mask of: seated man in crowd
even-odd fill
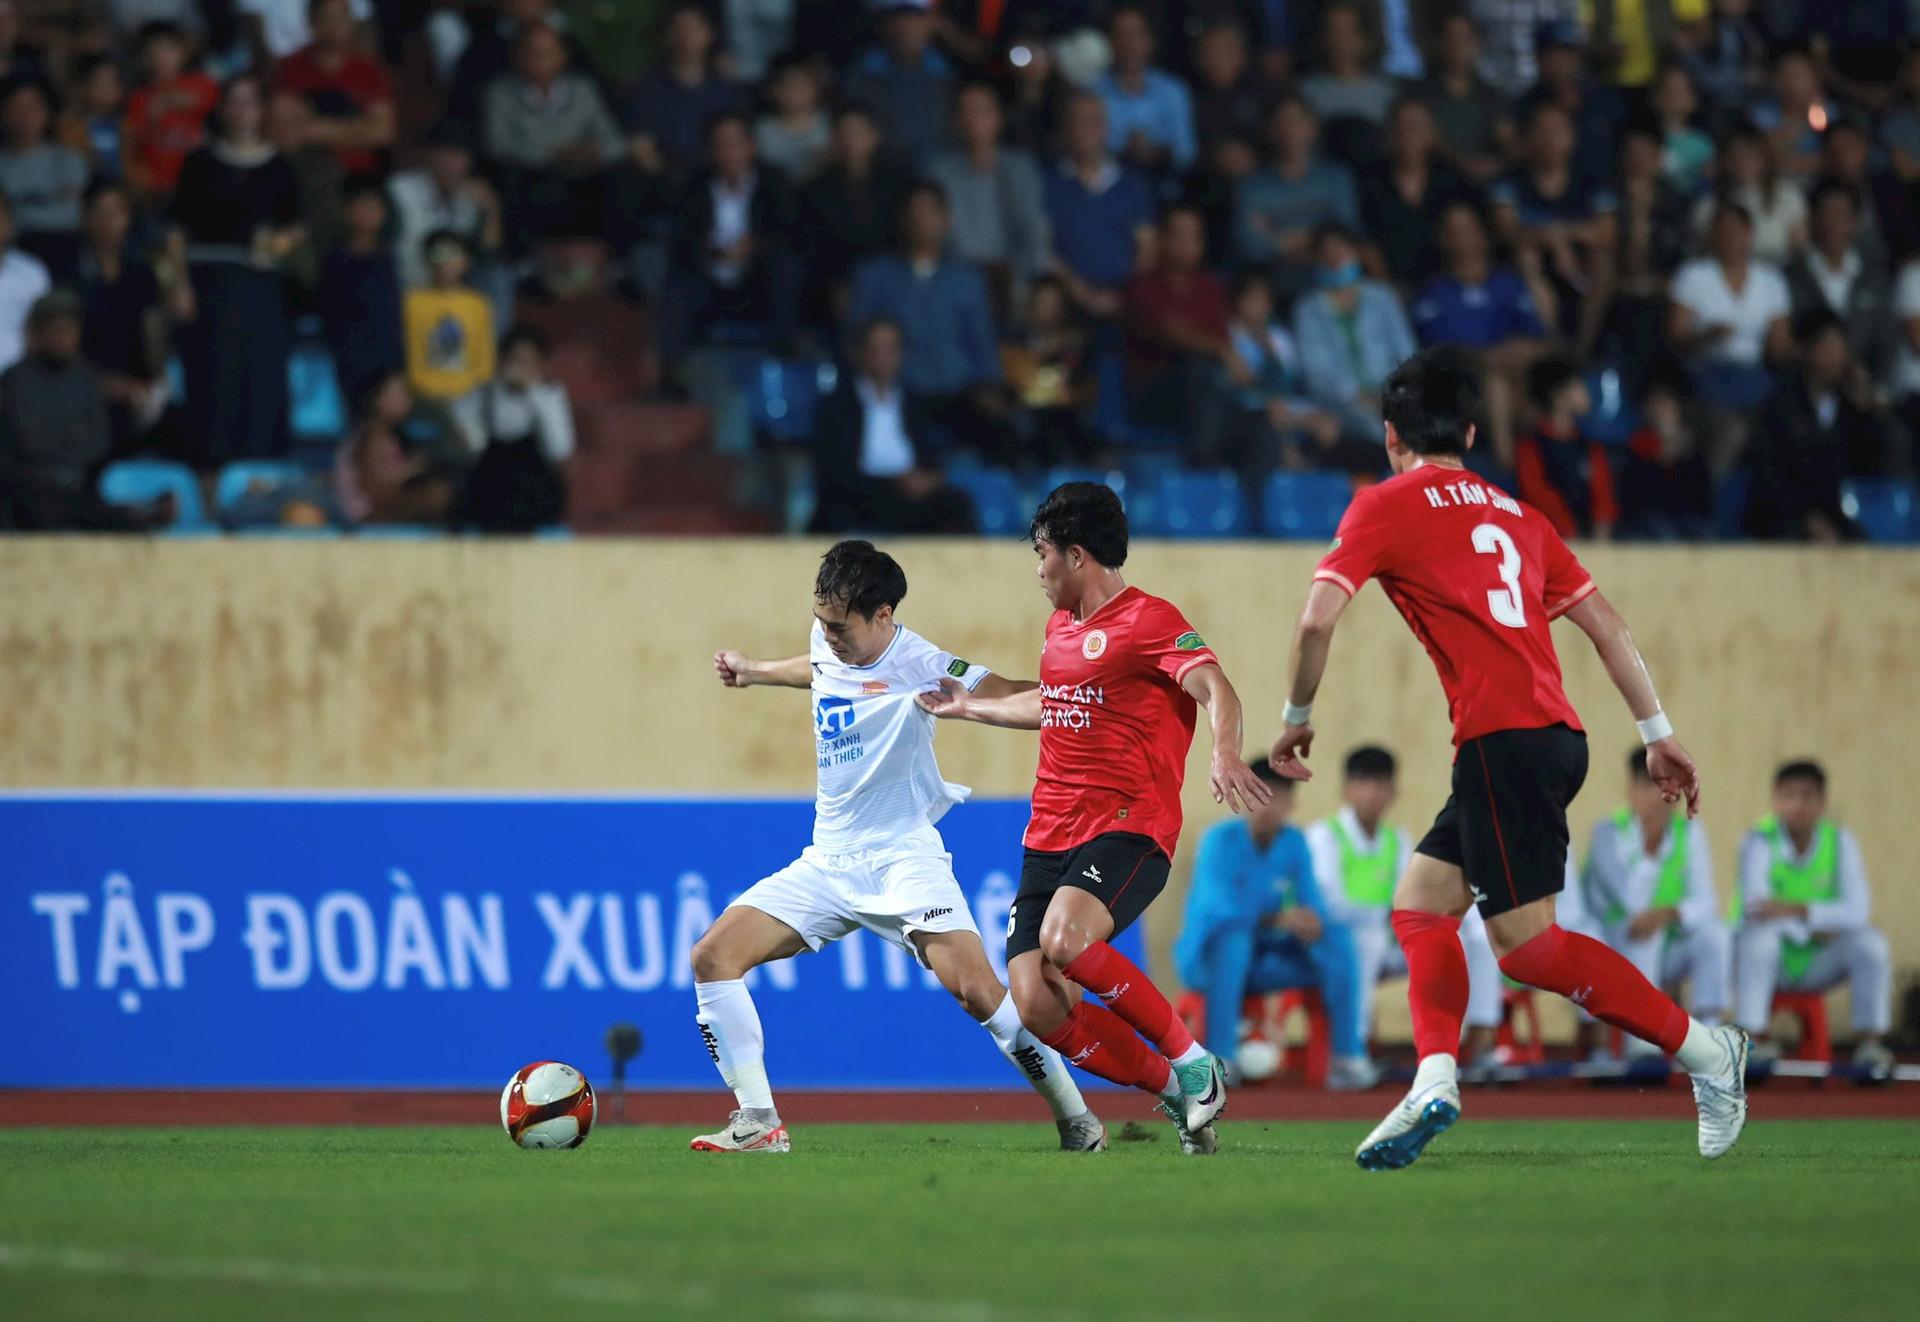
[[[1206,998],[1202,1045],[1225,1061],[1237,1059],[1242,1003],[1245,997],[1292,989],[1317,989],[1326,1005],[1333,1050],[1329,1087],[1370,1088],[1378,1075],[1366,1058],[1365,1029],[1358,1012],[1352,935],[1345,927],[1330,925],[1303,834],[1287,822],[1293,808],[1295,787],[1261,758],[1250,766],[1273,790],[1270,801],[1208,829],[1199,845],[1181,933],[1172,953],[1180,980]]]
[[[1151,66],[1157,42],[1149,12],[1137,2],[1116,5],[1108,28],[1113,65],[1094,87],[1107,106],[1109,126],[1108,147],[1128,165],[1154,176],[1171,176],[1187,171],[1197,156],[1192,98],[1182,79]]]
[[[1537,103],[1527,121],[1521,165],[1491,188],[1496,227],[1505,243],[1517,252],[1522,268],[1538,267],[1554,285],[1560,318],[1558,329],[1577,346],[1588,348],[1596,341],[1611,303],[1614,274],[1617,198],[1604,179],[1583,172],[1577,163],[1575,128],[1568,112],[1555,101]]]
[[[1230,355],[1228,298],[1222,283],[1205,268],[1205,223],[1198,210],[1178,205],[1167,212],[1159,229],[1156,266],[1135,276],[1126,287],[1123,306],[1130,411],[1140,424],[1181,434],[1195,462],[1218,461],[1224,417],[1223,378]]]
[[[1538,361],[1528,372],[1528,395],[1536,416],[1536,427],[1517,443],[1515,458],[1517,494],[1543,514],[1563,539],[1609,539],[1620,514],[1607,447],[1582,437],[1579,421],[1593,406],[1584,378],[1570,359],[1555,354]]]
[[[711,7],[700,0],[676,0],[665,13],[660,64],[641,77],[624,104],[630,156],[643,175],[679,186],[699,170],[705,159],[708,125],[722,113],[746,114],[753,108],[753,90],[722,75],[715,65],[716,29]],[[517,5],[544,4],[553,0],[513,0]]]
[[[551,27],[529,26],[518,39],[514,72],[490,83],[484,99],[482,139],[485,153],[498,172],[508,211],[508,233],[515,241],[608,236],[611,225],[611,168],[626,152],[626,142],[592,78],[569,67],[568,47]]]
[[[1084,93],[1069,100],[1062,116],[1063,160],[1045,179],[1046,204],[1057,261],[1055,269],[1076,305],[1093,317],[1113,318],[1120,309],[1120,289],[1137,269],[1138,256],[1153,223],[1152,194],[1141,175],[1115,160],[1107,150],[1108,121],[1106,107],[1099,97]]]
[[[1816,311],[1803,320],[1799,328],[1801,372],[1774,392],[1760,413],[1751,448],[1752,483],[1742,529],[1753,537],[1827,542],[1857,539],[1862,532],[1843,509],[1842,480],[1848,477],[1878,475],[1904,464],[1904,434],[1875,398],[1872,382],[1852,359],[1845,326],[1830,312]]]
[[[1796,253],[1784,270],[1795,320],[1826,310],[1844,323],[1854,358],[1875,380],[1883,379],[1892,366],[1895,343],[1892,275],[1883,259],[1863,253],[1858,241],[1861,234],[1861,199],[1854,187],[1836,180],[1823,180],[1814,187],[1810,202],[1809,245]]]
[[[160,525],[172,519],[171,500],[154,507],[133,508],[110,505],[95,495],[94,480],[110,456],[113,434],[107,395],[99,373],[81,358],[82,306],[77,295],[57,290],[36,300],[27,320],[27,354],[0,375],[0,527],[28,531],[136,531]]]
[[[1239,184],[1235,197],[1235,257],[1242,263],[1266,266],[1284,300],[1313,288],[1317,280],[1315,237],[1320,228],[1333,223],[1352,229],[1361,223],[1358,191],[1347,167],[1321,157],[1319,120],[1312,108],[1295,93],[1281,93],[1269,111],[1267,126],[1270,161]]]
[[[999,295],[1022,297],[1030,282],[1045,271],[1051,261],[1051,241],[1039,168],[1030,153],[1001,145],[1004,116],[997,88],[987,80],[967,83],[957,96],[954,118],[957,149],[937,155],[929,169],[930,178],[941,186],[952,211],[952,244],[954,255],[987,271],[995,281]]]
[[[1344,447],[1325,453],[1323,462],[1365,473],[1378,472],[1385,462],[1380,439],[1381,391],[1389,374],[1417,350],[1399,297],[1388,285],[1365,277],[1357,237],[1344,225],[1329,223],[1320,228],[1315,239],[1319,288],[1296,303],[1294,327],[1310,395],[1341,419]]]
[[[1769,1038],[1773,999],[1777,992],[1824,992],[1844,982],[1850,986],[1853,1026],[1860,1037],[1853,1064],[1871,1075],[1885,1078],[1894,1060],[1883,1039],[1891,1023],[1891,956],[1886,936],[1870,923],[1871,895],[1860,847],[1852,833],[1828,817],[1827,774],[1817,761],[1793,761],[1775,772],[1771,812],[1742,842],[1739,856],[1736,949],[1736,1021],[1753,1036],[1756,1059],[1778,1058]]]
[[[1595,825],[1584,872],[1585,898],[1601,918],[1607,943],[1627,957],[1655,987],[1674,988],[1684,981],[1689,985],[1688,1008],[1702,1023],[1717,1024],[1730,1006],[1731,940],[1716,897],[1708,839],[1704,825],[1666,802],[1648,772],[1646,749],[1635,747],[1627,758],[1627,805]],[[1657,1047],[1629,1035],[1625,1042],[1628,1055],[1657,1054]]]
[[[816,501],[813,531],[831,532],[855,530],[918,533],[966,533],[975,531],[976,519],[967,495],[948,485],[935,464],[934,427],[922,403],[904,390],[901,375],[904,352],[900,324],[881,317],[861,327],[854,341],[852,370],[842,374],[838,389],[819,406],[814,441]]]
[[[1397,763],[1389,749],[1369,745],[1354,749],[1345,760],[1341,810],[1333,816],[1308,827],[1306,837],[1329,924],[1349,931],[1354,949],[1356,1016],[1363,1042],[1372,1024],[1375,989],[1382,979],[1404,975],[1407,967],[1389,924],[1394,889],[1411,858],[1415,840],[1385,820],[1397,795]],[[1467,1015],[1467,1060],[1484,1061],[1502,1018],[1502,979],[1477,909],[1471,909],[1461,925],[1461,940],[1466,953],[1471,987]],[[1371,1061],[1363,1057],[1364,1069],[1354,1070],[1354,1080],[1379,1076]]]
[[[953,80],[952,67],[932,42],[936,20],[930,4],[897,3],[878,7],[879,42],[855,58],[849,70],[845,89],[849,98],[874,106],[887,128],[889,143],[904,164],[915,170],[922,169],[946,141]]]
[[[1753,258],[1753,226],[1750,214],[1739,204],[1724,201],[1717,209],[1710,230],[1709,255],[1684,264],[1672,282],[1668,340],[1691,363],[1697,397],[1724,413],[1709,440],[1708,459],[1717,472],[1726,470],[1745,445],[1746,431],[1740,416],[1763,401],[1774,384],[1768,361],[1791,357],[1790,294],[1778,269]]]
[[[901,374],[903,383],[960,447],[1010,462],[1018,456],[1005,453],[1005,428],[996,425],[1006,417],[1000,360],[987,286],[979,271],[946,251],[951,216],[946,197],[937,184],[923,181],[909,189],[901,214],[899,251],[868,259],[855,269],[846,319],[857,327],[882,318],[905,330],[905,354]]]
[[[305,98],[316,115],[309,131],[312,143],[330,149],[348,176],[379,171],[396,135],[393,90],[385,67],[358,47],[355,20],[348,0],[314,0],[310,8],[313,42],[281,61],[276,71],[277,86]]]
[[[662,362],[675,368],[711,324],[721,320],[760,325],[776,350],[790,343],[797,327],[800,273],[792,251],[796,203],[785,177],[758,162],[750,121],[743,115],[729,112],[714,117],[707,129],[709,167],[683,193],[674,218],[670,244],[672,260],[658,305],[657,334]]]

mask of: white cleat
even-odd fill
[[[1734,1147],[1744,1127],[1748,1111],[1746,1076],[1750,1043],[1747,1033],[1736,1027],[1723,1026],[1710,1031],[1725,1053],[1722,1064],[1712,1073],[1691,1075],[1698,1114],[1698,1149],[1703,1158],[1716,1159]]]
[[[698,1152],[741,1153],[790,1153],[790,1140],[786,1127],[777,1121],[771,1124],[748,1117],[739,1109],[731,1114],[729,1125],[716,1133],[695,1137],[690,1144],[690,1150]]]
[[[1181,1089],[1184,1105],[1184,1114],[1180,1121],[1183,1133],[1196,1134],[1220,1115],[1226,1107],[1228,1090],[1224,1061],[1208,1052],[1200,1059],[1183,1066],[1173,1066],[1173,1076]]]
[[[1077,1116],[1056,1121],[1060,1137],[1060,1150],[1067,1152],[1096,1152],[1105,1151],[1108,1145],[1107,1132],[1102,1122],[1089,1110]]]
[[[1428,1144],[1458,1121],[1461,1111],[1461,1100],[1457,1082],[1435,1083],[1417,1092],[1409,1092],[1359,1146],[1355,1154],[1357,1165],[1369,1172],[1400,1169],[1415,1163]]]
[[[1190,1131],[1184,1121],[1185,1108],[1184,1100],[1170,1101],[1163,1099],[1157,1108],[1171,1121],[1176,1131],[1181,1152],[1184,1156],[1211,1156],[1216,1154],[1218,1145],[1217,1132],[1210,1122]]]

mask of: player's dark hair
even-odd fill
[[[1383,390],[1382,410],[1384,419],[1393,426],[1402,443],[1418,455],[1460,455],[1466,451],[1466,430],[1480,414],[1479,374],[1471,360],[1456,349],[1438,346],[1418,352],[1389,374]]]
[[[1384,780],[1393,778],[1397,771],[1397,763],[1393,754],[1385,748],[1377,745],[1363,745],[1352,750],[1347,756],[1344,767],[1344,778],[1351,780]]]
[[[1647,761],[1647,752],[1645,746],[1636,746],[1630,750],[1626,763],[1630,778],[1637,781],[1651,783],[1652,777]]]
[[[1790,782],[1801,781],[1811,783],[1821,794],[1827,791],[1827,774],[1821,764],[1811,759],[1800,759],[1786,762],[1778,768],[1774,777],[1774,787],[1778,788]]]
[[[1562,390],[1581,379],[1579,369],[1571,358],[1558,354],[1549,354],[1532,365],[1528,370],[1526,379],[1528,397],[1535,409],[1542,413],[1552,412],[1555,398]]]
[[[1026,537],[1031,543],[1044,539],[1062,551],[1078,545],[1104,567],[1117,569],[1125,564],[1128,548],[1128,523],[1120,499],[1112,489],[1098,482],[1067,482],[1053,489],[1035,512]]]
[[[1284,789],[1291,792],[1296,788],[1296,783],[1275,769],[1268,758],[1263,755],[1247,759],[1248,769],[1259,779],[1277,789]]]
[[[816,580],[815,595],[818,600],[841,605],[847,610],[870,620],[883,606],[896,608],[907,592],[907,582],[903,571],[893,558],[867,541],[850,539],[837,543],[823,556]]]

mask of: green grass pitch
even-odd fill
[[[1224,1123],[1219,1158],[1182,1160],[1166,1136],[1086,1158],[1056,1154],[1046,1126],[819,1126],[800,1129],[790,1158],[692,1156],[680,1130],[603,1126],[578,1152],[521,1152],[490,1128],[0,1130],[0,1315],[25,1319],[210,1320],[595,1318],[947,1322],[1259,1319],[1526,1319],[1895,1318],[1920,1309],[1920,1122],[1757,1122],[1732,1156],[1709,1166],[1694,1155],[1691,1123],[1473,1122],[1470,1117],[1408,1172],[1364,1176],[1350,1162],[1356,1125]]]

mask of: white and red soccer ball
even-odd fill
[[[525,1066],[511,1078],[501,1094],[501,1124],[510,1138],[524,1149],[571,1149],[584,1142],[593,1124],[595,1105],[593,1089],[583,1074],[567,1064],[542,1060]]]

